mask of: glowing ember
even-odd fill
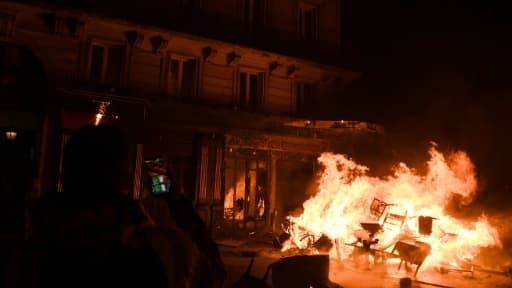
[[[460,204],[468,204],[473,200],[477,186],[474,171],[474,167],[469,158],[464,152],[456,152],[446,157],[432,147],[429,152],[431,157],[427,163],[428,171],[422,176],[402,163],[396,166],[392,175],[382,178],[367,176],[368,168],[360,165],[342,155],[324,153],[318,159],[324,168],[316,195],[306,201],[303,205],[304,210],[301,216],[295,217],[289,216],[288,220],[292,223],[290,231],[291,237],[284,245],[284,249],[310,247],[312,238],[317,239],[323,234],[342,243],[353,243],[362,229],[360,222],[378,222],[385,230],[378,235],[379,241],[373,248],[391,250],[396,242],[403,239],[412,239],[428,243],[433,247],[431,253],[423,265],[435,265],[448,262],[453,265],[458,259],[470,259],[476,255],[481,247],[501,246],[496,228],[490,225],[485,216],[481,215],[476,221],[457,219],[446,214],[445,208],[455,195],[460,199]],[[386,207],[386,215],[400,215],[405,217],[396,217],[397,223],[391,224],[393,217],[371,217],[370,208],[375,197],[393,205]],[[419,216],[434,217],[431,235],[419,235],[418,222]],[[338,252],[333,246],[330,254],[334,257],[347,258],[353,250],[353,246],[341,245]]]

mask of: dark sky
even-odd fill
[[[507,197],[506,185],[512,185],[512,142],[511,138],[512,114],[512,14],[505,4],[490,3],[499,1],[383,1],[345,0],[343,6],[343,22],[344,50],[349,55],[356,55],[363,75],[362,79],[353,85],[348,94],[340,98],[339,109],[351,118],[374,121],[384,124],[392,144],[404,158],[421,152],[430,140],[438,142],[441,149],[462,149],[467,151],[477,166],[477,170],[487,191],[486,201],[499,202]]]

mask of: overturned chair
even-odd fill
[[[398,241],[395,245],[391,253],[397,253],[400,259],[400,263],[398,267],[399,271],[403,263],[407,271],[410,268],[406,265],[411,264],[416,265],[416,269],[414,275],[415,278],[421,266],[431,251],[431,246],[425,242],[417,241]]]
[[[393,255],[397,255],[400,260],[400,263],[398,267],[398,271],[401,267],[403,263],[407,271],[409,269],[408,264],[416,265],[416,269],[414,275],[415,278],[421,266],[425,260],[429,255],[431,251],[431,247],[430,244],[420,241],[409,239],[411,240],[401,240],[396,243],[391,253]],[[428,236],[432,234],[433,220],[436,220],[437,218],[429,216],[418,216],[418,234],[424,236]]]

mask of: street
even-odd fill
[[[283,257],[281,252],[267,244],[260,242],[246,242],[226,241],[223,243],[229,242],[228,247],[221,242],[219,242],[221,249],[224,261],[228,271],[228,277],[225,287],[229,287],[245,273],[252,257],[256,259],[249,275],[261,278],[263,278],[268,267],[272,263]],[[401,278],[408,277],[413,277],[412,272],[406,273],[403,269],[397,271],[398,263],[389,260],[386,265],[368,270],[357,268],[348,260],[341,263],[333,259],[330,264],[330,280],[340,285],[345,288],[384,288],[399,287],[399,282]],[[475,271],[473,274],[456,272],[441,273],[432,268],[421,269],[416,278],[413,282],[412,287],[461,287],[463,288],[468,287],[481,288],[488,287],[505,288],[512,287],[512,278],[504,275],[499,275],[494,273]],[[267,278],[267,283],[271,284],[272,275],[271,271]]]

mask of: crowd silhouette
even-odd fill
[[[62,178],[63,192],[47,193],[31,208],[28,238],[17,254],[7,274],[5,287],[204,287],[222,287],[226,274],[217,245],[210,237],[207,227],[196,213],[190,200],[170,194],[158,199],[167,211],[165,220],[155,219],[145,201],[134,200],[130,195],[129,164],[128,146],[131,141],[122,130],[108,125],[82,127],[72,135],[64,148],[62,168]]]

